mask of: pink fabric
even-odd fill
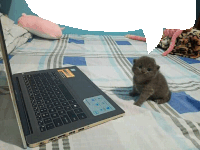
[[[126,37],[134,40],[137,40],[146,42],[146,38],[138,36],[132,35],[126,35]]]
[[[177,30],[180,30],[178,29],[167,29],[165,30],[164,31],[164,37],[169,36],[167,37],[172,37]]]
[[[56,24],[50,21],[42,19],[42,18],[35,16],[30,15],[26,15],[24,12],[20,18],[19,17],[18,24],[21,26],[26,29],[30,32],[37,35],[38,36],[51,39],[59,39],[62,35],[62,29],[64,28],[61,28]]]

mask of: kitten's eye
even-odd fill
[[[149,68],[146,70],[150,71],[153,69]]]
[[[142,65],[140,65],[139,67],[141,70],[142,66]]]

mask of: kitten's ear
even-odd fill
[[[134,59],[133,62],[136,63],[137,59]]]
[[[159,64],[158,66],[157,64],[157,70],[161,69],[160,68]]]

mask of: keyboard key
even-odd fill
[[[35,97],[36,100],[42,100],[42,97],[40,96]]]
[[[88,117],[83,113],[79,113],[81,114],[77,114],[77,115],[79,119],[84,119]]]
[[[55,106],[59,106],[61,104],[59,102],[55,102],[53,103]]]
[[[47,130],[49,130],[55,128],[54,124],[52,123],[46,125]]]
[[[37,90],[38,89],[36,85],[32,85],[31,87],[33,90]]]
[[[65,115],[67,113],[63,110],[61,110],[57,112],[59,113],[57,114],[61,115]]]
[[[62,126],[63,124],[60,118],[56,118],[58,119],[54,119],[53,121],[56,127]]]
[[[43,118],[48,118],[50,116],[49,113],[44,113],[40,116]]]
[[[48,111],[46,110],[48,109],[44,108],[39,110],[41,111],[39,112],[44,113]]]
[[[38,87],[38,88],[40,91],[44,89],[44,87]]]
[[[68,102],[64,102],[63,101],[62,106],[68,106],[70,104]]]
[[[37,106],[41,109],[45,108],[45,106],[46,105],[42,104]]]
[[[54,90],[54,89],[58,87],[56,86],[55,84],[50,87]]]
[[[53,94],[53,92],[51,88],[46,88],[46,89],[48,93],[49,94]]]
[[[64,108],[62,106],[58,106],[54,108],[56,108],[56,110],[62,110]]]
[[[78,119],[78,118],[74,112],[73,110],[69,111],[67,113],[72,122],[79,120]]]
[[[54,105],[52,104],[48,104],[47,107],[49,109],[54,107]]]
[[[56,96],[59,98],[63,98],[65,97],[61,94]]]
[[[56,98],[51,98],[52,102],[58,102],[58,99]]]
[[[71,122],[68,116],[66,115],[62,116],[61,118],[64,124],[66,124],[71,123]]]
[[[78,114],[79,113],[83,112],[81,108],[77,108],[79,109],[74,109],[74,112]]]
[[[57,88],[52,89],[55,91],[61,91]]]
[[[41,85],[41,80],[39,85],[38,83],[37,86],[39,87],[43,87],[44,88],[42,84]]]
[[[44,97],[48,97],[48,94],[46,93],[41,93],[41,95],[44,99]]]
[[[61,102],[65,102],[68,101],[64,98],[59,98],[59,101]]]
[[[48,97],[43,97],[43,99],[44,101],[49,100],[51,99]]]
[[[33,108],[35,112],[38,111],[38,107],[35,107]]]
[[[33,104],[37,104],[36,101],[37,100],[31,100],[32,105]]]
[[[58,118],[60,116],[56,113],[54,113],[50,115],[52,116],[50,117],[54,118]]]
[[[78,103],[74,100],[67,101],[71,104],[75,104]]]
[[[58,91],[55,91],[55,94],[60,95],[58,94],[62,94],[60,90],[56,90]]]
[[[34,95],[35,93],[39,93],[39,90],[37,89],[35,90],[33,90]]]
[[[40,90],[40,93],[46,93],[48,92],[44,89]]]
[[[81,107],[77,104],[73,104],[70,106],[74,109]]]
[[[38,124],[40,126],[44,125],[44,123],[41,119],[40,121],[39,119]]]
[[[40,115],[36,116],[37,121],[38,120],[41,120],[42,119],[41,115]]]
[[[37,97],[41,96],[40,93],[33,93],[35,97],[39,96]]]
[[[43,104],[45,102],[42,100],[38,100],[37,102],[38,106],[39,104]]]
[[[72,109],[71,106],[67,106],[63,108],[67,111],[70,111]]]
[[[34,107],[37,107],[37,103],[32,103],[33,108]]]
[[[38,112],[35,112],[35,115],[38,116],[40,115],[40,112],[36,111]]]
[[[50,108],[49,111],[49,113],[56,113],[56,109],[54,108]]]
[[[35,99],[32,95],[30,98],[30,100],[34,100]]]
[[[47,124],[52,122],[51,118],[46,118],[45,120],[44,118],[44,123]]]
[[[54,94],[49,94],[49,97],[52,98],[56,98],[56,95]]]
[[[46,88],[50,88],[49,84],[45,84],[44,87]]]
[[[51,100],[47,100],[46,99],[45,104],[51,104],[53,102]]]
[[[42,132],[46,131],[46,130],[45,126],[40,126],[40,131]]]

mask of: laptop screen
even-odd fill
[[[13,85],[12,74],[10,65],[7,52],[7,48],[5,42],[3,33],[3,29],[1,21],[1,18],[0,20],[0,51],[2,54],[2,56],[6,72],[7,78],[8,83],[11,97],[14,109],[14,110],[16,117],[22,140],[24,148],[27,148],[27,146],[24,135],[19,114],[16,102],[14,88],[13,90]],[[1,60],[1,56],[0,58]]]

